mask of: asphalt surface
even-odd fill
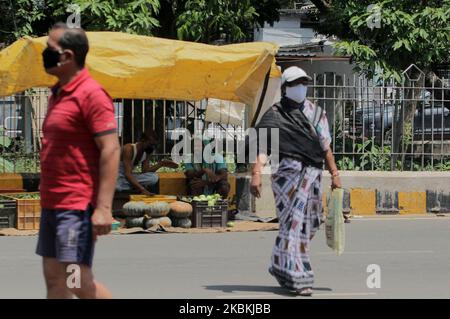
[[[98,280],[104,282],[117,298],[258,298],[302,298],[288,295],[267,272],[272,246],[277,232],[249,232],[245,233],[112,235],[99,239],[94,263],[94,271]],[[430,217],[426,218],[393,218],[353,219],[351,224],[346,224],[346,251],[339,257],[326,246],[323,227],[316,236],[311,247],[312,265],[316,276],[316,280],[313,298],[450,298],[450,217]],[[0,298],[42,298],[46,295],[41,270],[41,260],[34,252],[37,237],[0,237]],[[380,266],[380,288],[368,288],[367,283],[368,276],[367,267],[373,264]]]

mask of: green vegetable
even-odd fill
[[[234,227],[235,225],[235,223],[230,221],[231,222],[227,222],[226,226],[229,227]]]
[[[169,213],[170,209],[170,207],[168,203],[166,202],[153,202],[155,203],[148,204],[148,215],[153,218],[163,217],[167,215]]]
[[[194,201],[206,201],[208,202],[208,206],[212,206],[216,205],[216,201],[221,200],[221,195],[219,194],[212,194],[214,195],[209,195],[207,196],[203,195],[197,196],[192,199]]]
[[[184,202],[176,201],[169,204],[171,210],[170,211],[169,215],[170,217],[179,218],[184,218],[188,217],[192,214],[193,208],[191,204]]]
[[[144,228],[144,223],[146,219],[143,217],[127,217],[126,220],[125,227],[128,228],[132,228],[139,227]]]
[[[172,225],[175,227],[187,228],[191,228],[192,224],[192,220],[191,222],[190,218],[182,218],[180,219],[173,219],[173,221]]]
[[[127,202],[123,207],[123,212],[126,216],[133,217],[141,217],[149,213],[149,206],[145,203],[141,201],[130,201],[132,202]]]
[[[38,193],[18,193],[16,194],[10,194],[6,195],[12,197],[16,199],[40,199],[40,194]]]
[[[146,229],[149,228],[153,227],[157,225],[160,225],[164,227],[170,227],[172,226],[172,222],[170,218],[166,217],[161,217],[159,218],[154,218],[144,221],[144,225]]]

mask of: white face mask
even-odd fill
[[[286,97],[287,97],[293,100],[298,103],[302,103],[306,98],[307,90],[307,86],[303,85],[304,84],[299,84],[299,85],[291,87],[286,87]]]

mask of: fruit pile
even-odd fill
[[[16,193],[12,194],[8,194],[7,196],[11,197],[15,199],[40,199],[40,194],[38,193]]]
[[[206,201],[208,202],[208,206],[215,206],[215,205],[217,201],[222,199],[220,195],[221,194],[214,194],[212,195],[202,195],[193,197],[192,201]]]
[[[172,226],[177,227],[190,228],[192,224],[189,217],[192,213],[192,206],[188,203],[176,201],[171,203],[163,202],[146,203],[141,201],[131,201],[123,205],[123,213],[126,217],[125,227],[130,228],[139,227],[147,229],[157,225],[160,225],[164,227],[170,227]]]

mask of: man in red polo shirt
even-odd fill
[[[57,77],[59,81],[53,88],[46,117],[43,126],[43,137],[41,155],[41,181],[40,185],[42,212],[37,252],[42,258],[48,298],[71,298],[75,295],[80,298],[110,298],[111,294],[103,285],[95,281],[91,269],[96,237],[110,232],[113,219],[111,211],[113,195],[116,182],[119,162],[120,148],[116,131],[116,124],[112,100],[100,85],[92,79],[84,65],[89,46],[85,32],[81,29],[71,29],[59,22],[50,31],[46,48],[42,55],[46,72]]]

